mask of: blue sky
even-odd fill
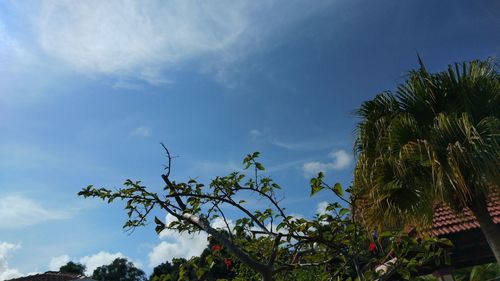
[[[203,181],[239,168],[245,153],[260,151],[269,175],[283,186],[286,198],[282,203],[295,215],[312,216],[321,202],[335,200],[326,193],[308,199],[308,176],[323,169],[329,181],[349,184],[353,167],[352,144],[356,120],[352,113],[361,102],[382,91],[393,89],[409,70],[417,66],[417,51],[431,70],[442,70],[451,62],[498,56],[500,49],[500,3],[496,1],[363,1],[356,0],[308,1],[111,1],[105,1],[1,1],[0,9],[0,279],[53,269],[70,259],[84,263],[91,269],[120,256],[128,257],[148,272],[162,260],[196,254],[204,245],[204,235],[191,237],[168,233],[158,237],[151,226],[127,234],[121,228],[125,215],[120,204],[109,205],[76,197],[76,193],[87,184],[117,188],[127,178],[138,180],[157,190],[162,186],[160,175],[165,160],[159,143],[164,142],[176,156],[172,176],[179,181],[194,177]]]

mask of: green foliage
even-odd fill
[[[496,280],[500,280],[500,265],[494,263],[489,264],[485,264],[463,269],[457,270],[454,274],[456,281],[477,281]]]
[[[70,260],[67,264],[60,267],[59,272],[64,273],[75,274],[84,275],[86,268],[86,266],[82,264],[78,263],[75,263],[71,261]]]
[[[382,276],[398,274],[407,280],[418,266],[430,262],[441,263],[446,255],[447,241],[431,238],[418,240],[404,233],[390,232],[377,235],[355,221],[356,216],[351,213],[350,209],[337,202],[328,205],[324,214],[316,214],[312,219],[298,218],[287,214],[285,208],[281,207],[277,194],[282,189],[273,180],[260,174],[264,167],[258,160],[258,152],[245,156],[243,162],[244,168],[252,174],[236,172],[214,178],[208,186],[193,180],[178,183],[170,180],[170,158],[166,174],[161,175],[165,182],[164,194],[160,195],[141,185],[140,181],[125,180],[124,188],[113,190],[88,186],[78,194],[85,197],[96,197],[110,203],[117,199],[124,201],[128,219],[123,227],[130,228],[145,225],[153,208],[158,207],[177,219],[167,224],[158,217],[154,217],[157,232],[168,229],[184,232],[206,231],[210,236],[210,245],[201,256],[188,260],[174,260],[172,264],[166,263],[156,268],[150,279],[155,281],[178,280],[257,280],[310,280],[313,275],[319,280],[356,280],[362,276],[366,280],[374,280]],[[321,173],[311,181],[311,195],[327,190],[345,205],[353,207],[340,184],[328,185]],[[267,208],[257,209],[240,199],[254,196],[267,203]],[[234,220],[234,225],[229,224],[224,210],[229,208],[241,215]],[[377,272],[376,267],[394,259],[384,272]],[[210,224],[217,219],[224,222],[224,227],[216,229]]]
[[[500,171],[500,78],[497,65],[492,61],[471,61],[473,62],[450,65],[447,71],[432,74],[421,64],[420,68],[410,72],[405,82],[398,86],[395,93],[385,92],[362,104],[356,113],[361,120],[357,126],[355,148],[357,156],[354,178],[354,189],[356,194],[364,198],[360,203],[364,218],[373,225],[381,227],[400,227],[405,224],[428,225],[431,221],[435,202],[446,202],[458,210],[475,205],[485,205],[485,199],[492,188],[499,191]]]
[[[486,264],[469,267],[456,270],[452,273],[455,281],[495,281],[500,280],[500,266],[495,263],[489,263],[491,264]],[[438,281],[438,278],[431,275],[417,277],[410,279],[413,281]]]
[[[123,258],[116,258],[111,264],[102,266],[95,269],[92,275],[92,279],[99,281],[146,281],[147,279],[144,272],[140,269],[136,268],[132,263]]]

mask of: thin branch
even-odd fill
[[[221,215],[228,231],[229,235],[232,241],[233,239],[234,241],[234,238],[232,232],[232,231],[226,218],[224,214],[218,205],[215,205],[217,209]]]
[[[165,168],[166,172],[167,171],[165,175],[168,178],[170,176],[171,168],[171,162],[172,158],[170,153],[167,147],[162,143],[160,143],[163,148],[165,151],[167,156],[168,164]]]
[[[278,272],[291,269],[296,268],[315,267],[325,265],[332,262],[334,259],[335,258],[331,258],[324,261],[312,263],[306,263],[288,264],[284,265],[274,270],[273,273],[278,273]]]
[[[249,190],[255,192],[268,199],[278,211],[281,217],[286,218],[286,216],[283,209],[280,207],[277,200],[271,196],[255,188],[248,187],[244,187],[239,185],[237,185],[237,188],[240,190]]]
[[[341,196],[335,192],[333,192],[340,200],[344,202],[350,206],[352,205],[350,201]],[[323,181],[321,181],[321,185],[322,183],[324,187],[329,189],[333,190],[328,184]]]
[[[229,199],[214,196],[205,194],[185,193],[174,193],[166,196],[166,198],[185,197],[195,197],[203,199],[218,200],[222,202],[226,203],[234,207],[235,207],[244,213],[258,226],[264,231],[268,234],[272,233],[267,229],[265,225],[260,222],[251,212],[239,204]]]

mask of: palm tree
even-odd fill
[[[399,85],[395,93],[385,92],[362,104],[356,113],[361,119],[356,129],[355,151],[357,160],[355,170],[353,191],[360,196],[361,212],[368,225],[380,227],[401,227],[409,224],[419,227],[426,227],[432,222],[433,208],[438,203],[447,203],[457,211],[468,208],[474,213],[493,253],[500,265],[500,230],[494,223],[487,210],[488,195],[499,192],[500,174],[500,78],[498,65],[492,60],[453,64],[445,72],[430,74],[420,60],[420,68],[409,73],[405,82]]]

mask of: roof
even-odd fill
[[[451,267],[458,269],[475,265],[495,262],[494,256],[483,234],[475,217],[469,209],[465,209],[458,213],[448,206],[444,205],[440,205],[434,209],[433,222],[430,231],[431,235],[449,239],[453,243],[454,247],[451,251],[451,264],[447,265],[440,265],[443,267]],[[497,192],[489,195],[488,210],[493,220],[500,230],[500,193]],[[432,273],[436,270],[441,269],[433,264],[429,264],[419,267],[417,275],[423,275]],[[399,280],[400,276],[396,274],[388,280]],[[412,232],[416,229],[410,228]],[[424,232],[428,234],[429,229]]]
[[[430,231],[432,235],[448,239],[453,243],[454,247],[451,253],[451,260],[452,264],[456,269],[486,263],[495,262],[494,256],[481,230],[478,222],[475,217],[469,209],[465,209],[461,212],[454,211],[448,206],[441,205],[435,209],[433,219],[432,227]],[[487,205],[491,218],[500,230],[500,193],[494,192],[490,194]]]
[[[63,273],[52,271],[47,271],[47,272],[39,274],[31,275],[23,277],[7,280],[8,281],[65,281],[80,280],[85,277],[85,276],[77,274],[73,274]]]
[[[462,213],[457,213],[448,206],[441,205],[435,209],[433,219],[431,234],[435,236],[443,236],[475,229],[479,229],[479,223],[469,209],[464,209]],[[488,208],[489,212],[495,224],[500,224],[500,194],[497,193],[489,197]]]

